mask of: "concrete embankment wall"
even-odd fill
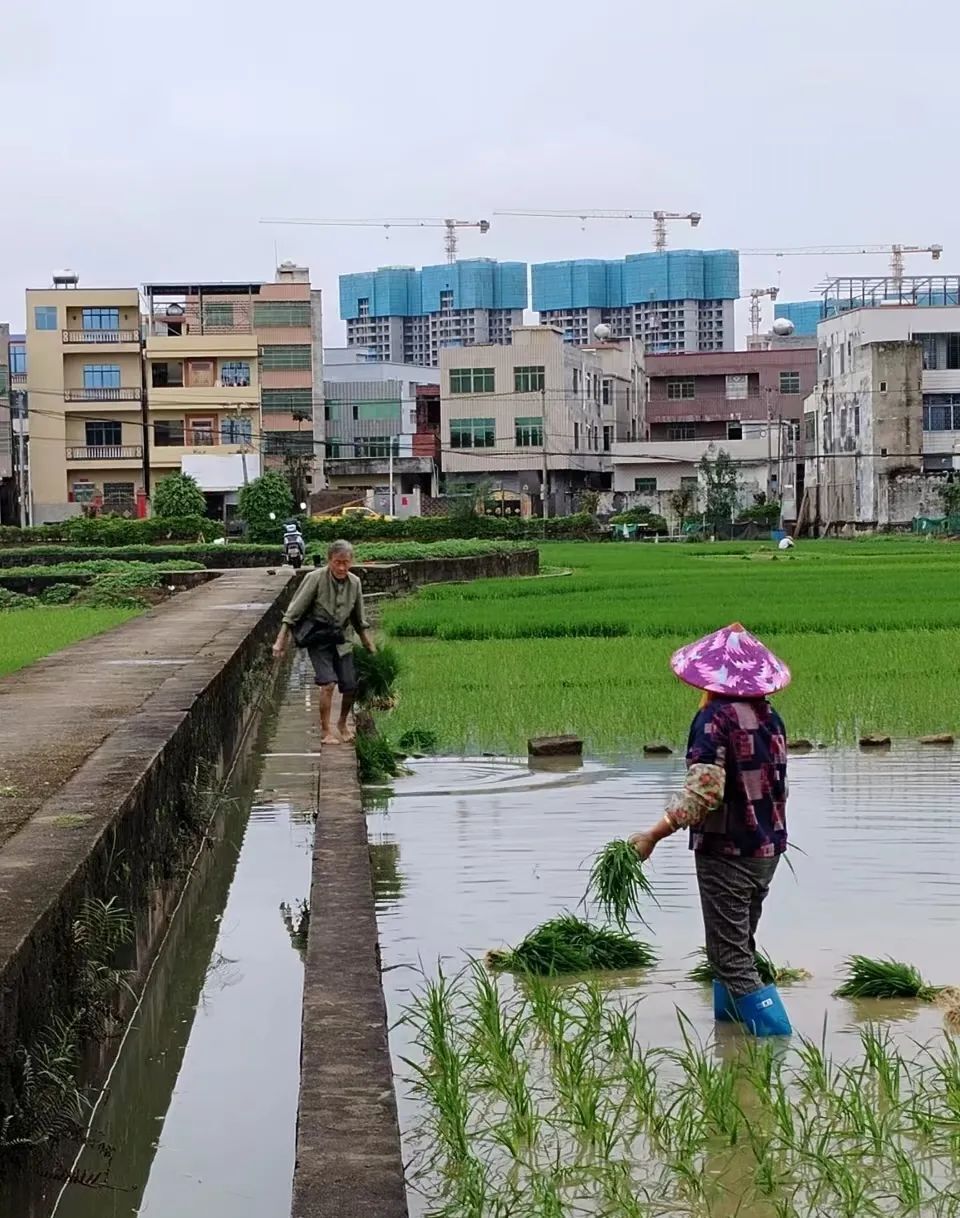
[[[16,1048],[29,1045],[54,1016],[69,1011],[76,1000],[79,959],[72,926],[85,898],[112,898],[158,933],[168,904],[162,895],[180,886],[182,863],[197,843],[197,816],[225,771],[274,671],[267,649],[293,587],[289,573],[232,572],[108,633],[47,658],[0,682],[0,775],[11,783],[3,803],[22,809],[0,851],[0,1104],[6,1107],[13,1093]],[[156,934],[139,934],[135,969],[142,970]]]
[[[531,576],[539,573],[539,551],[535,548],[518,551],[454,558],[434,558],[400,561],[393,563],[360,563],[356,569],[367,592],[404,592],[420,585],[441,582],[464,582],[477,579]]]

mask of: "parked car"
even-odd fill
[[[329,522],[356,519],[364,519],[380,521],[394,520],[395,517],[379,513],[365,506],[354,506],[348,505],[334,513],[318,515],[311,518],[316,522]]]

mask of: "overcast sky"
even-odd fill
[[[307,264],[325,295],[326,343],[343,342],[336,301],[338,274],[388,264],[442,262],[442,231],[268,227],[257,223],[264,216],[490,218],[491,232],[463,231],[460,254],[532,261],[577,257],[612,257],[651,248],[648,222],[497,219],[495,208],[661,208],[704,213],[700,229],[671,225],[671,246],[732,247],[904,242],[945,245],[940,265],[915,255],[907,270],[960,272],[960,209],[957,205],[958,10],[946,0],[813,0],[792,4],[704,0],[614,5],[514,0],[326,3],[309,0],[173,0],[147,5],[101,0],[95,8],[61,0],[32,5],[4,4],[0,139],[4,178],[0,207],[0,319],[22,326],[24,287],[46,285],[54,268],[72,267],[88,286],[135,286],[151,279],[262,279],[272,277],[276,254]],[[781,283],[784,300],[807,298],[824,274],[883,273],[885,257],[742,258],[741,288]]]

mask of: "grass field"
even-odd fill
[[[634,752],[650,739],[682,745],[697,695],[674,680],[667,662],[679,644],[737,619],[759,634],[793,667],[794,683],[777,701],[791,732],[828,743],[850,742],[867,730],[905,735],[960,729],[960,708],[952,694],[952,675],[960,658],[960,549],[947,542],[881,540],[852,542],[806,542],[784,555],[768,544],[732,545],[543,544],[543,566],[573,569],[569,577],[491,581],[429,588],[384,610],[384,629],[399,641],[405,666],[400,704],[390,723],[391,734],[417,726],[436,730],[446,751],[522,751],[528,735],[567,731],[581,733],[594,753]]]
[[[13,610],[0,614],[0,677],[15,671],[42,657],[83,639],[103,632],[135,616],[139,610],[118,608],[39,607]]]

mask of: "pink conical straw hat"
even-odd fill
[[[789,668],[739,623],[734,623],[676,651],[671,659],[671,669],[685,683],[699,689],[727,696],[749,698],[762,697],[783,689],[790,683],[791,675]]]

